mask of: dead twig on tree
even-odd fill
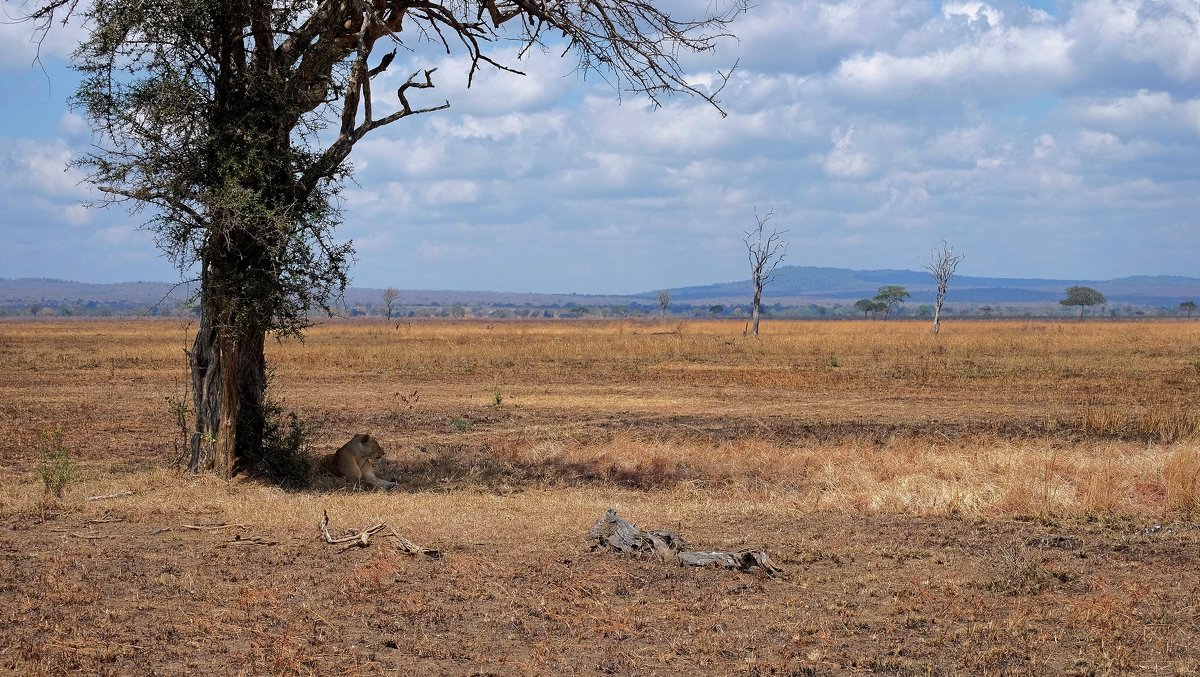
[[[747,572],[756,567],[760,568],[770,577],[784,571],[770,560],[765,549],[733,551],[698,551],[686,550],[691,545],[679,535],[666,531],[643,531],[619,516],[615,509],[610,508],[588,533],[589,540],[593,540],[592,550],[610,548],[619,552],[641,556],[654,556],[664,561],[674,561],[681,565],[707,567],[716,567]]]

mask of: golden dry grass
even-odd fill
[[[320,448],[327,450],[355,431],[370,431],[386,441],[394,472],[410,476],[409,485],[514,490],[530,486],[599,484],[748,496],[768,491],[781,502],[814,510],[986,515],[1145,514],[1190,513],[1198,507],[1195,390],[1200,381],[1200,323],[959,322],[934,338],[922,322],[771,322],[760,339],[745,338],[732,322],[639,323],[627,321],[522,323],[440,322],[388,324],[339,322],[316,326],[304,341],[271,344],[275,397],[318,424]],[[187,327],[175,321],[57,322],[1,324],[0,426],[8,432],[1,462],[21,473],[32,473],[37,432],[57,428],[91,470],[127,470],[127,460],[164,462],[180,438],[168,415],[167,398],[181,398]]]
[[[176,321],[0,321],[0,514],[4,562],[0,590],[12,632],[0,642],[0,669],[27,674],[96,673],[374,674],[386,670],[440,674],[843,674],[1187,674],[1200,660],[1200,573],[1194,549],[1200,541],[1200,422],[1193,406],[1200,379],[1200,322],[952,322],[935,338],[923,322],[768,322],[760,339],[743,337],[739,323],[545,322],[333,322],[314,327],[303,342],[270,343],[274,397],[317,425],[316,450],[328,453],[354,432],[372,432],[390,452],[382,473],[402,483],[395,493],[353,493],[325,479],[312,491],[286,492],[243,477],[232,482],[182,475],[171,463],[180,451],[167,400],[180,397],[190,329]],[[583,533],[611,505],[640,525],[679,529],[704,548],[767,546],[788,573],[774,581],[584,554]],[[418,542],[447,551],[440,564],[404,558],[379,548],[335,556],[314,536],[325,509],[340,530],[387,521]],[[36,476],[38,434],[57,428],[83,472],[61,501],[48,501]],[[240,524],[222,532],[184,531],[184,524]]]

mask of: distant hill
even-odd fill
[[[1068,286],[1079,285],[1092,287],[1103,293],[1110,303],[1172,307],[1185,300],[1200,300],[1200,279],[1180,276],[1137,276],[1106,280],[1083,280],[955,276],[950,285],[949,302],[981,304],[1034,304],[1057,303]],[[935,289],[932,278],[925,272],[892,269],[866,270],[802,266],[781,266],[765,291],[771,302],[783,304],[845,302],[871,297],[883,285],[902,285],[912,293],[911,304],[932,302]],[[752,282],[748,279],[734,282],[670,289],[672,300],[694,304],[743,303],[752,293]],[[658,294],[656,290],[635,295],[638,299],[651,300]]]
[[[0,303],[10,304],[60,302],[142,305],[154,304],[163,299],[173,299],[176,303],[185,299],[192,294],[192,288],[187,285],[159,282],[130,282],[110,284],[87,283],[43,278],[0,279]]]
[[[1175,310],[1182,300],[1200,301],[1200,278],[1173,276],[1137,276],[1106,280],[1084,280],[956,276],[952,281],[947,301],[952,306],[1039,306],[1054,313],[1062,310],[1057,303],[1068,286],[1083,285],[1099,289],[1108,299],[1110,308],[1119,305]],[[40,306],[57,315],[134,315],[187,313],[180,306],[194,294],[195,286],[156,282],[98,284],[49,279],[0,279],[0,315],[29,315],[32,306]],[[783,266],[767,288],[764,301],[768,306],[849,305],[858,299],[871,297],[884,285],[904,285],[912,295],[908,307],[933,302],[934,284],[928,273],[908,270],[857,270],[823,267]],[[599,295],[437,290],[401,290],[395,307],[444,309],[457,304],[473,308],[529,308],[556,309],[553,313],[537,316],[567,315],[566,309],[629,309],[630,314],[657,312],[657,289],[633,295]],[[673,313],[689,313],[688,307],[704,312],[712,305],[727,305],[731,311],[748,303],[752,293],[750,280],[670,289]],[[357,287],[345,291],[345,308],[356,313],[381,313],[382,289]],[[532,316],[523,311],[516,316]]]
[[[8,309],[8,314],[28,314],[31,306],[38,305],[55,310],[66,308],[72,314],[112,314],[125,315],[170,313],[190,299],[196,290],[195,284],[177,284],[158,282],[134,282],[109,284],[89,283],[42,278],[0,279],[0,310]],[[632,296],[438,290],[400,290],[395,306],[450,306],[454,304],[469,306],[567,307],[582,306],[621,305],[636,301]],[[346,290],[343,300],[347,308],[377,306],[381,304],[383,288],[350,287]]]

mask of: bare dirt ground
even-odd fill
[[[777,674],[1195,674],[1200,663],[1200,527],[1194,519],[1200,472],[1192,415],[1200,341],[1191,324],[1143,327],[960,323],[937,345],[918,326],[895,323],[796,323],[754,342],[730,324],[693,325],[671,334],[637,324],[420,325],[397,329],[337,323],[315,329],[305,343],[274,345],[275,391],[288,407],[317,422],[316,451],[329,452],[354,431],[377,433],[390,453],[382,474],[402,482],[394,493],[351,492],[326,479],[310,490],[289,493],[245,477],[229,483],[173,470],[178,436],[166,400],[179,394],[185,331],[176,322],[0,322],[0,671],[23,675],[54,674]],[[677,530],[702,549],[766,548],[784,571],[779,577],[690,568],[591,551],[585,533],[609,506],[642,527]],[[345,550],[321,541],[319,524],[326,510],[336,533],[386,522],[419,544],[442,550],[441,559],[400,554],[378,537],[370,547]],[[39,433],[58,428],[81,469],[61,500],[45,497],[37,474]]]

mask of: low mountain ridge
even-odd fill
[[[1124,303],[1153,306],[1176,305],[1181,301],[1200,299],[1200,278],[1144,275],[1104,280],[1083,280],[1036,278],[1008,278],[964,276],[952,278],[947,301],[962,303],[1054,303],[1063,298],[1067,287],[1077,285],[1093,287],[1105,295],[1110,303]],[[912,294],[911,303],[923,303],[933,300],[935,285],[932,277],[926,272],[891,269],[859,270],[805,266],[781,266],[763,293],[771,301],[787,304],[804,303],[844,302],[872,297],[881,286],[902,285]],[[752,282],[748,279],[733,282],[669,289],[673,300],[692,304],[739,302],[752,295]],[[635,295],[642,299],[654,298],[656,290]]]
[[[1200,301],[1200,279],[1174,275],[1141,275],[1105,280],[977,277],[964,275],[953,278],[947,300],[949,304],[998,305],[1053,305],[1063,298],[1067,287],[1075,285],[1094,287],[1106,296],[1110,304],[1176,308],[1181,301]],[[902,285],[912,294],[908,304],[932,303],[935,283],[926,272],[894,269],[858,270],[810,266],[781,266],[765,291],[764,300],[768,305],[852,304],[855,300],[874,296],[880,286]],[[194,295],[195,284],[142,281],[110,284],[90,283],[41,278],[0,279],[0,306],[26,309],[35,304],[140,308],[148,312],[157,307],[176,307]],[[400,290],[396,305],[447,306],[451,305],[563,307],[635,304],[657,308],[658,289],[632,295],[607,295],[438,290]],[[750,279],[730,282],[668,289],[673,303],[696,306],[748,304],[752,291]],[[382,288],[353,287],[346,290],[344,301],[348,306],[381,304]]]

